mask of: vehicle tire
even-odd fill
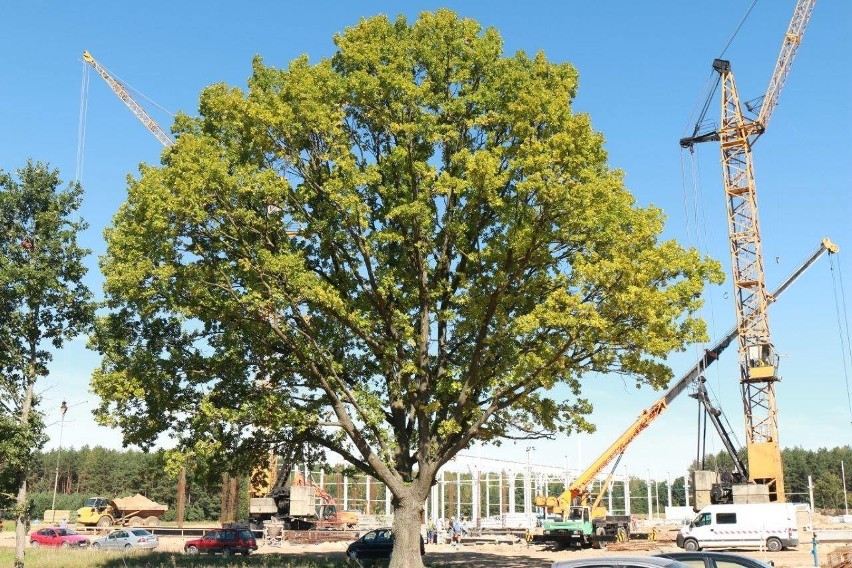
[[[142,526],[144,522],[142,518],[143,517],[137,516],[132,516],[129,521],[129,525],[132,527],[140,527]]]
[[[100,543],[95,542],[95,543],[92,544],[92,549],[96,551],[98,551],[99,550],[101,546]]]
[[[771,537],[766,540],[766,549],[770,552],[780,552],[783,548],[782,543],[779,538]]]
[[[97,520],[96,526],[101,528],[108,527],[112,525],[112,519],[108,516],[104,515]]]
[[[593,549],[605,550],[607,542],[599,540],[595,540],[592,544]],[[598,527],[595,532],[596,536],[600,537],[605,535],[605,529],[602,527]]]
[[[698,542],[694,539],[685,539],[683,546],[684,550],[692,552],[693,551],[699,551],[700,549]]]
[[[189,545],[185,550],[186,554],[195,555],[199,554],[199,549],[194,545]]]
[[[40,544],[38,541],[31,541],[30,544],[32,548],[38,548]]]
[[[66,542],[62,542],[60,546],[63,549],[67,549],[71,546],[69,542],[65,541]]]
[[[229,548],[224,548],[222,551],[223,557],[226,558],[233,556],[231,555],[233,554],[231,549]]]
[[[144,523],[146,527],[155,527],[157,526],[159,522],[159,518],[156,516],[152,515],[145,518]]]
[[[125,544],[124,549],[126,551],[132,549],[132,545],[130,543],[126,543],[128,544]]]

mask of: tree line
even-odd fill
[[[76,510],[81,507],[87,498],[94,496],[119,497],[140,493],[152,500],[170,506],[163,521],[174,521],[177,496],[177,480],[165,474],[166,460],[164,451],[147,452],[84,446],[78,449],[63,449],[57,457],[57,450],[35,453],[28,479],[32,499],[31,512],[34,518],[42,518],[45,510],[52,508],[54,485],[56,509]],[[828,513],[841,512],[845,506],[841,463],[848,467],[845,487],[852,490],[852,446],[843,446],[830,449],[806,450],[802,448],[789,448],[782,451],[788,500],[798,502],[809,502],[808,477],[812,479],[815,507]],[[214,521],[221,518],[222,484],[220,479],[193,477],[187,478],[186,521]],[[652,505],[658,516],[668,502],[668,482],[672,483],[672,504],[676,506],[686,505],[683,476],[671,480],[651,481]],[[648,479],[630,477],[631,513],[640,515],[648,513]],[[731,468],[730,457],[722,451],[705,459],[703,463],[693,462],[689,470],[698,468],[723,471]],[[248,475],[240,479],[241,496],[238,502],[237,517],[247,517],[247,499]],[[616,484],[614,491],[614,508],[623,509],[623,488]]]
[[[161,518],[165,521],[175,520],[177,497],[177,479],[166,474],[166,457],[164,451],[146,452],[131,450],[119,450],[84,446],[79,449],[62,449],[58,457],[56,450],[34,452],[28,476],[31,501],[30,515],[34,518],[43,518],[44,511],[52,508],[55,487],[55,509],[75,511],[80,508],[89,497],[100,496],[107,498],[122,497],[139,493],[158,503],[168,505],[169,509]],[[221,481],[202,478],[187,479],[186,490],[185,521],[217,520],[220,516],[222,487]]]

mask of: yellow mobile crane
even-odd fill
[[[546,512],[562,515],[561,521],[543,521],[541,526],[527,532],[527,540],[531,542],[551,541],[564,545],[604,547],[607,541],[623,540],[630,537],[629,517],[609,515],[605,508],[599,506],[602,497],[622,456],[631,442],[664,412],[674,400],[694,382],[701,378],[706,368],[713,364],[738,335],[740,327],[736,326],[729,330],[722,339],[706,350],[703,356],[659,399],[648,408],[584,471],[559,496],[535,496],[535,506],[544,508]],[[825,237],[817,249],[771,294],[767,296],[767,302],[773,302],[803,273],[825,253],[834,254],[840,248]],[[613,460],[617,460],[594,502],[590,507],[590,488],[594,480]],[[723,429],[717,423],[717,427],[729,452],[737,462],[736,452]],[[698,401],[707,404],[706,395]]]
[[[775,383],[781,379],[778,373],[778,356],[771,340],[767,309],[770,302],[765,286],[762,250],[757,210],[756,190],[751,151],[754,144],[765,131],[787,78],[816,0],[798,0],[765,94],[756,117],[750,118],[742,108],[729,60],[717,59],[712,63],[722,85],[720,127],[717,131],[699,133],[704,116],[699,119],[692,136],[680,140],[680,145],[691,150],[697,142],[720,141],[724,182],[727,204],[728,227],[735,297],[739,343],[740,382],[744,409],[749,472],[749,481],[767,485],[770,501],[785,502],[783,470],[778,433]],[[746,106],[752,112],[754,107]]]

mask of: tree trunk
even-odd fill
[[[26,473],[24,472],[19,475],[19,489],[17,497],[16,518],[16,526],[15,531],[16,543],[14,568],[24,568],[25,545],[27,538],[28,511],[27,502],[27,494]]]
[[[176,518],[178,527],[182,529],[184,525],[185,513],[186,491],[186,468],[182,467],[180,471],[178,483],[177,495]]]
[[[27,465],[18,474],[19,487],[16,506],[16,544],[14,568],[24,568],[25,547],[27,539],[27,531],[29,527],[29,508],[27,500]],[[20,418],[20,423],[23,427],[27,427],[32,406],[34,389],[36,378],[36,344],[33,340],[30,344],[30,363],[28,367],[28,374]],[[38,313],[36,309],[35,313],[36,317]]]
[[[394,547],[388,568],[422,568],[424,564],[420,553],[421,539],[421,528],[423,520],[424,506],[424,500],[416,497],[416,486],[408,486],[405,496],[398,500],[394,499],[394,519],[393,523],[394,539]]]
[[[228,473],[222,473],[222,485],[221,494],[220,513],[219,520],[220,524],[224,523],[226,520],[228,501],[229,482]]]
[[[228,506],[228,522],[235,522],[237,519],[237,513],[239,489],[239,477],[230,477],[230,488],[228,497],[229,501]]]

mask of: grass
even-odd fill
[[[127,568],[136,567],[143,568],[210,567],[233,568],[254,567],[317,568],[336,568],[347,565],[341,556],[265,554],[226,558],[219,556],[191,556],[174,552],[147,552],[141,551],[125,554],[118,552],[83,550],[67,550],[44,548],[33,549],[27,548],[25,555],[26,568]],[[15,554],[14,549],[0,549],[0,566],[13,566]]]

